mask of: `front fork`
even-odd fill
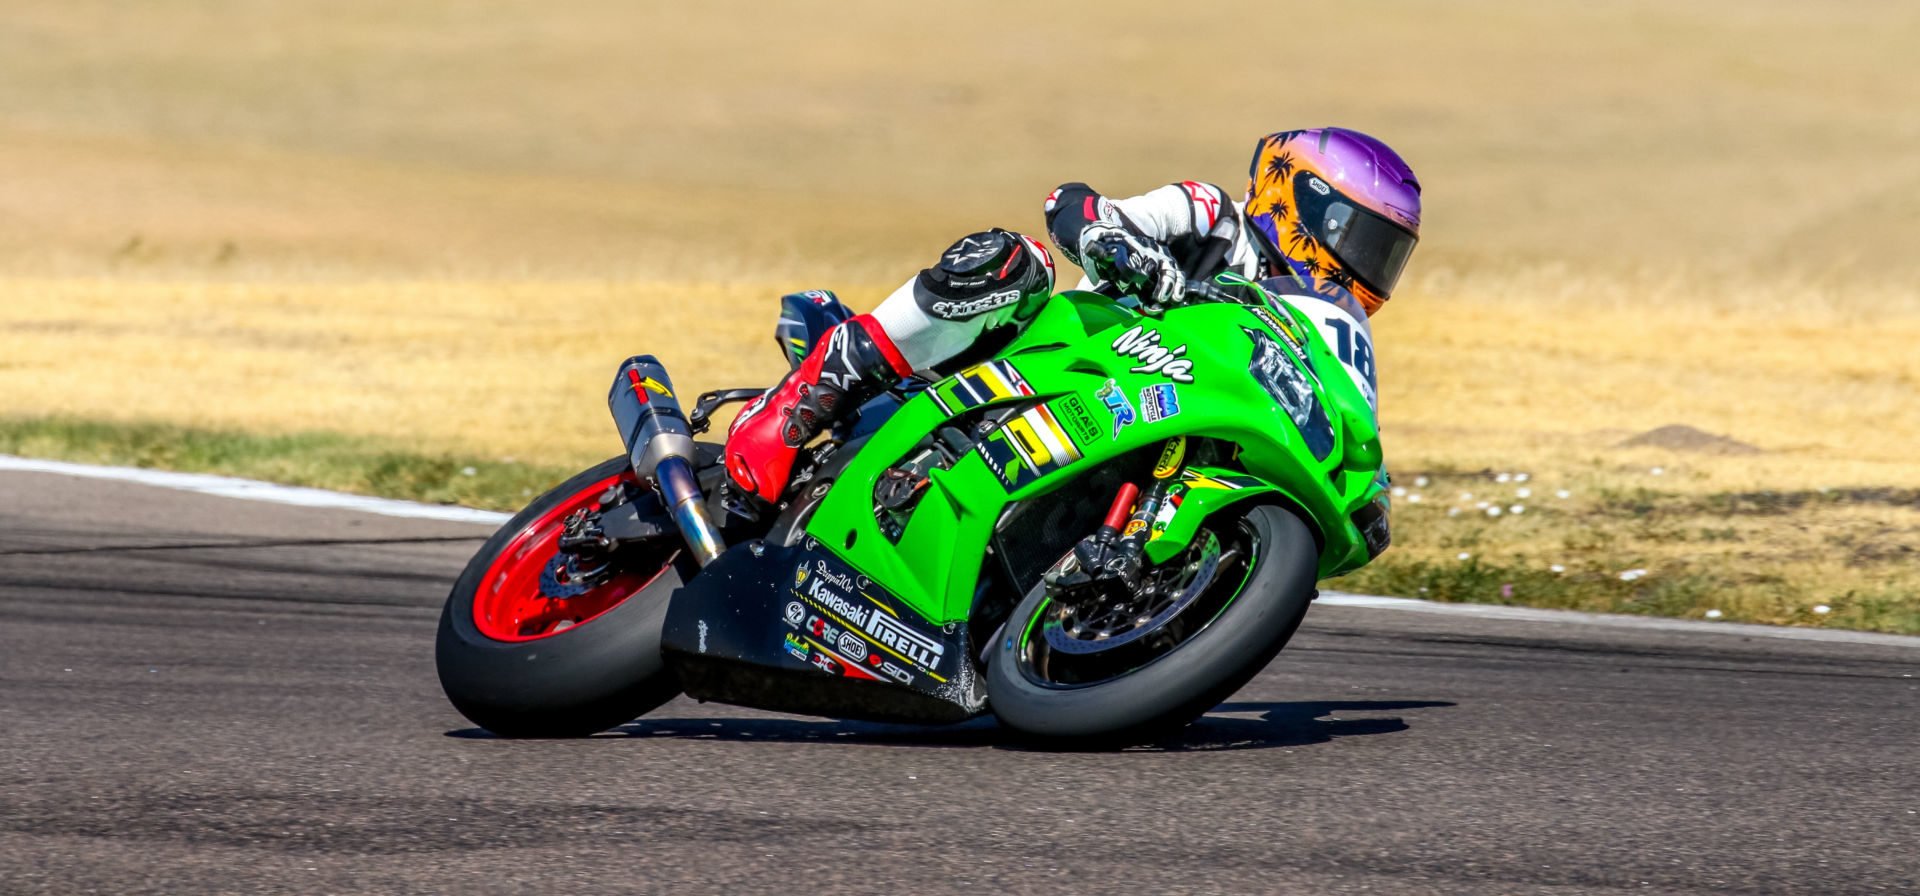
[[[1101,526],[1075,546],[1074,552],[1046,576],[1045,581],[1058,592],[1068,592],[1117,578],[1131,590],[1140,587],[1144,547],[1152,537],[1152,524],[1168,494],[1169,485],[1185,464],[1185,436],[1178,436],[1166,442],[1153,473],[1154,478],[1144,493],[1131,482],[1122,485]]]

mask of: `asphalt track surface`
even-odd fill
[[[431,658],[436,618],[447,586],[485,533],[483,527],[249,502],[45,474],[0,473],[0,893],[33,893],[1385,893],[1915,893],[1920,880],[1920,646],[1802,642],[1715,633],[1654,632],[1322,606],[1268,671],[1172,743],[1118,754],[1059,754],[1022,749],[986,719],[942,730],[845,723],[678,701],[609,734],[580,741],[506,742],[472,729],[440,696]]]

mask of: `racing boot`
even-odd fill
[[[777,502],[788,483],[799,449],[821,432],[914,372],[882,327],[871,315],[858,315],[829,329],[795,370],[745,408],[730,427],[724,450],[728,476],[739,490],[769,504]]]

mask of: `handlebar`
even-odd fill
[[[1244,303],[1243,298],[1218,286],[1210,281],[1188,279],[1185,284],[1187,303]]]
[[[1115,285],[1125,294],[1138,297],[1139,291],[1146,286],[1145,272],[1135,267],[1131,253],[1125,244],[1111,246],[1109,260],[1115,270]],[[1225,289],[1208,280],[1188,279],[1185,283],[1185,298],[1181,304],[1214,303],[1240,304],[1246,301],[1245,297]]]

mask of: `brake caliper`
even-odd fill
[[[617,543],[606,534],[600,525],[604,508],[620,501],[625,496],[617,483],[601,496],[595,509],[581,508],[565,517],[556,553],[543,570],[540,579],[540,593],[550,598],[565,599],[589,592],[609,581],[613,575],[613,551]]]

